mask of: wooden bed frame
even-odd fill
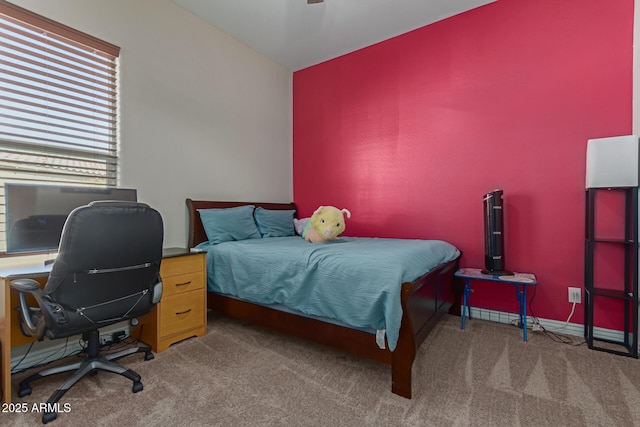
[[[460,314],[460,298],[463,285],[453,276],[458,266],[458,259],[441,265],[412,282],[402,283],[401,300],[403,313],[397,346],[393,352],[378,348],[374,335],[357,330],[286,312],[260,305],[208,292],[207,307],[228,316],[252,322],[285,333],[337,348],[355,355],[391,365],[392,377],[392,392],[406,398],[411,398],[412,365],[418,348],[443,314],[448,311],[453,314]],[[191,248],[207,239],[197,210],[202,209],[235,207],[249,204],[268,209],[288,210],[297,208],[293,203],[228,202],[210,201],[199,201],[186,199],[189,217],[188,243]]]

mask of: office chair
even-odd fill
[[[56,404],[69,389],[87,374],[95,375],[100,370],[114,372],[134,381],[132,390],[135,394],[143,389],[141,378],[137,373],[114,362],[115,360],[134,353],[143,352],[146,360],[154,359],[150,347],[145,346],[127,349],[114,353],[100,355],[99,329],[121,321],[134,319],[149,312],[160,299],[162,292],[159,270],[162,257],[163,223],[160,214],[144,203],[101,201],[77,208],[69,214],[62,231],[58,253],[44,289],[33,279],[19,279],[11,281],[11,289],[19,292],[20,327],[25,335],[41,340],[45,338],[58,339],[80,334],[86,342],[86,358],[79,362],[43,370],[19,382],[19,398],[31,394],[31,382],[43,377],[69,371],[75,371],[49,398],[41,421],[46,424],[57,417]],[[32,295],[38,306],[29,306],[25,295]]]

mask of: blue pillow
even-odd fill
[[[262,237],[277,237],[294,236],[295,234],[293,219],[296,210],[271,210],[257,207],[254,214],[257,225]]]
[[[218,209],[199,209],[200,217],[206,234],[210,244],[216,244],[228,241],[235,241],[249,239],[262,238],[253,218],[254,205],[246,205],[237,207]]]

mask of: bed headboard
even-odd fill
[[[227,208],[236,207],[246,205],[253,205],[257,207],[261,207],[266,209],[279,210],[297,210],[295,203],[276,203],[254,202],[241,202],[219,201],[206,201],[194,200],[187,198],[186,203],[188,211],[189,224],[188,233],[188,247],[191,248],[200,243],[208,240],[201,221],[198,209]]]

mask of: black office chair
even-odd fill
[[[142,346],[104,355],[100,354],[99,328],[143,315],[149,312],[160,299],[162,292],[159,270],[162,257],[163,223],[160,213],[143,203],[100,201],[76,209],[70,213],[63,227],[58,253],[47,282],[43,289],[33,279],[19,279],[11,281],[11,289],[19,292],[20,309],[20,324],[24,334],[39,339],[58,339],[80,334],[86,342],[86,358],[80,362],[44,370],[28,377],[19,383],[19,398],[31,394],[31,382],[43,377],[69,371],[75,371],[51,396],[47,402],[47,408],[55,408],[55,403],[76,383],[88,373],[95,374],[99,370],[114,372],[132,380],[134,393],[143,390],[141,376],[113,361],[133,353],[144,352],[146,361],[154,357],[150,347]],[[55,419],[57,412],[44,412],[41,422],[46,423]],[[33,295],[38,307],[28,306],[26,294]]]

